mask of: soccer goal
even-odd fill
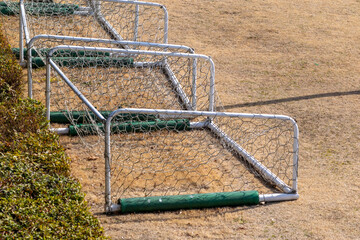
[[[78,135],[85,147],[99,156],[105,154],[105,208],[107,212],[138,212],[162,210],[174,210],[180,208],[195,208],[255,204],[266,201],[277,201],[297,199],[298,131],[296,122],[288,116],[215,112],[215,106],[222,107],[215,95],[215,67],[211,59],[204,55],[179,52],[69,46],[60,46],[49,51],[47,62],[47,115],[56,131],[63,134]],[[58,55],[75,51],[87,56],[93,54],[97,55],[96,59],[75,58],[73,62]],[[71,126],[62,127],[63,122]]]
[[[42,34],[80,37],[107,38],[118,40],[140,41],[147,42],[167,43],[168,21],[168,14],[165,6],[155,3],[137,1],[119,0],[92,0],[84,1],[76,0],[51,2],[49,1],[25,0],[16,1],[6,0],[0,4],[0,9],[1,15],[10,17],[15,16],[20,21],[20,28],[15,32],[19,32],[21,41],[19,39],[20,49],[24,39],[27,43],[34,37]],[[59,45],[59,43],[52,45],[54,46]],[[42,45],[41,47],[47,47]]]
[[[84,82],[89,81],[95,68],[98,76],[102,74],[109,77],[108,68],[116,67],[116,70],[112,76],[112,78],[116,77],[116,71],[121,72],[121,69],[128,69],[133,72],[141,72],[141,69],[154,66],[153,60],[139,59],[133,64],[123,64],[125,60],[119,61],[117,66],[110,56],[112,53],[95,50],[93,51],[76,51],[67,49],[63,49],[54,53],[54,59],[61,65],[67,64],[66,69],[68,70],[67,75],[75,78],[80,74]],[[141,50],[164,51],[184,53],[194,53],[192,48],[182,45],[155,43],[127,41],[123,40],[98,39],[92,38],[49,35],[38,35],[31,40],[27,46],[31,46],[38,41],[60,41],[70,43],[88,44],[88,46],[99,46],[116,47],[120,46],[124,49],[136,49]],[[41,101],[46,98],[42,97],[45,87],[45,82],[41,81],[45,78],[45,59],[38,56],[36,51],[32,51],[32,57],[28,57],[28,86],[29,96]],[[158,74],[169,79],[178,91],[183,91],[176,78],[169,64],[164,64],[164,71],[160,71]],[[192,61],[192,70],[186,70],[192,73],[191,78],[195,80],[197,64],[196,59]],[[192,109],[190,105],[196,103],[194,98],[190,104],[189,99],[182,97],[182,101],[188,109]],[[37,69],[33,74],[33,67],[29,67],[30,64],[41,68]],[[48,54],[50,49],[43,49],[44,55]],[[128,62],[135,59],[132,57],[128,57]],[[122,73],[118,76],[122,78]],[[142,87],[140,83],[137,87]],[[180,95],[185,97],[185,94]],[[111,59],[112,63],[109,62]],[[89,69],[90,67],[94,70]]]
[[[48,50],[52,47],[64,44],[75,44],[69,40],[70,37],[81,38],[104,39],[160,43],[167,43],[168,25],[168,14],[165,6],[155,3],[136,1],[119,0],[57,1],[56,3],[47,1],[26,1],[14,2],[7,0],[0,5],[2,15],[11,18],[19,19],[19,23],[15,26],[20,26],[16,32],[19,32],[19,48],[13,48],[14,53],[18,56],[22,65],[27,65],[29,82],[32,81],[32,68],[37,68],[45,66],[45,58]],[[93,41],[90,46],[98,47],[105,46],[98,42]],[[76,45],[89,45],[89,42],[82,42],[77,39]],[[32,89],[29,89],[29,97],[32,97]],[[125,48],[123,44],[116,47]],[[53,37],[58,35],[58,39]]]

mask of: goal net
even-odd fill
[[[12,39],[17,39],[18,43],[11,42],[14,51],[23,64],[24,59],[35,57],[36,67],[43,66],[45,57],[48,49],[55,46],[63,44],[70,44],[66,38],[49,39],[45,36],[56,36],[105,39],[161,43],[167,43],[168,21],[168,14],[166,8],[162,5],[154,3],[137,1],[117,0],[72,0],[48,1],[28,0],[14,1],[6,0],[0,4],[0,14],[7,23],[4,27],[11,36]],[[28,65],[30,74],[34,63]],[[95,44],[93,41],[92,46],[104,46],[99,43]],[[77,41],[76,45],[84,45],[86,41],[82,43]],[[26,51],[29,47],[32,51]],[[117,47],[125,47],[120,45]]]

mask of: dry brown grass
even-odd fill
[[[100,215],[101,220],[109,235],[116,239],[185,239],[189,238],[204,239],[210,238],[221,239],[358,239],[360,235],[359,225],[360,219],[359,197],[360,187],[359,181],[360,127],[360,74],[359,62],[360,50],[358,43],[360,36],[359,19],[360,2],[354,1],[237,1],[233,0],[217,1],[163,0],[158,2],[166,5],[170,14],[170,42],[188,45],[195,48],[196,52],[212,56],[215,61],[217,90],[225,106],[228,111],[287,114],[296,118],[300,128],[300,153],[299,192],[301,196],[298,201],[272,204],[251,208],[231,208],[151,214],[144,214],[108,217]]]
[[[222,1],[206,0],[197,1],[183,0],[158,0],[167,6],[170,16],[169,42],[187,45],[195,48],[196,52],[212,56],[216,65],[217,90],[226,109],[233,112],[249,112],[286,114],[296,118],[300,128],[299,200],[252,207],[227,208],[113,216],[102,215],[103,193],[103,163],[81,152],[81,146],[73,139],[66,139],[69,154],[73,160],[73,173],[81,182],[90,205],[101,221],[107,235],[115,239],[315,239],[359,239],[360,205],[359,161],[360,149],[360,48],[358,44],[360,37],[360,2],[355,0],[276,1],[272,0],[266,1],[254,0],[248,1],[226,0]]]

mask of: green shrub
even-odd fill
[[[8,153],[0,155],[0,185],[2,186],[0,194],[0,239],[12,238],[17,239],[29,238],[34,239],[97,239],[103,236],[102,230],[99,226],[99,221],[90,214],[78,183],[68,177],[60,175],[43,173],[41,163],[35,163],[19,153]],[[51,154],[44,153],[43,157],[49,159]]]
[[[58,136],[46,129],[47,122],[44,116],[44,108],[34,100],[24,100],[20,99],[14,104],[1,103],[0,108],[0,115],[7,117],[0,125],[0,136],[2,144],[0,148],[0,239],[12,238],[19,239],[27,238],[62,239],[94,239],[103,238],[103,231],[97,219],[91,215],[80,189],[80,185],[70,177],[69,160],[65,155],[63,148],[58,145]]]
[[[6,99],[4,98],[12,98],[21,93],[21,89],[22,79],[22,70],[17,61],[15,57],[12,53],[11,48],[2,30],[0,33],[0,103]],[[0,31],[3,28],[0,23]]]
[[[14,98],[10,101],[6,101],[0,102],[0,116],[3,116],[0,119],[0,126],[3,125],[0,129],[0,142],[12,142],[18,138],[18,134],[23,133],[37,133],[42,131],[46,129],[47,125],[45,116],[45,112],[42,106],[37,101],[29,99],[24,99]]]
[[[0,170],[0,239],[104,239],[103,230],[100,226],[99,221],[90,213],[79,183],[70,177],[69,159],[65,155],[63,148],[58,145],[58,136],[47,129],[48,123],[45,117],[45,111],[42,105],[35,100],[18,98],[21,91],[21,70],[13,56],[5,38],[0,31]]]

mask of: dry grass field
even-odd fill
[[[268,204],[251,207],[242,207],[108,216],[103,213],[104,165],[101,158],[89,156],[75,138],[61,138],[72,160],[73,174],[81,183],[92,211],[100,220],[107,235],[114,239],[339,239],[360,239],[360,50],[360,0],[313,1],[257,0],[197,0],[156,0],[166,6],[169,12],[169,42],[191,46],[199,53],[211,56],[216,64],[216,89],[226,110],[232,112],[268,113],[289,115],[297,120],[300,130],[299,189],[300,199],[296,201]]]
[[[247,1],[227,0],[220,1],[208,0],[193,1],[187,0],[163,0],[158,2],[166,5],[169,12],[170,22],[169,42],[192,46],[196,52],[212,56],[216,65],[217,90],[227,111],[286,114],[295,117],[300,128],[299,200],[265,205],[249,208],[244,207],[119,216],[98,215],[108,235],[115,239],[297,239],[360,239],[360,233],[360,96],[360,25],[360,1],[353,0],[331,1],[320,0],[310,1],[267,1],[251,0]]]

